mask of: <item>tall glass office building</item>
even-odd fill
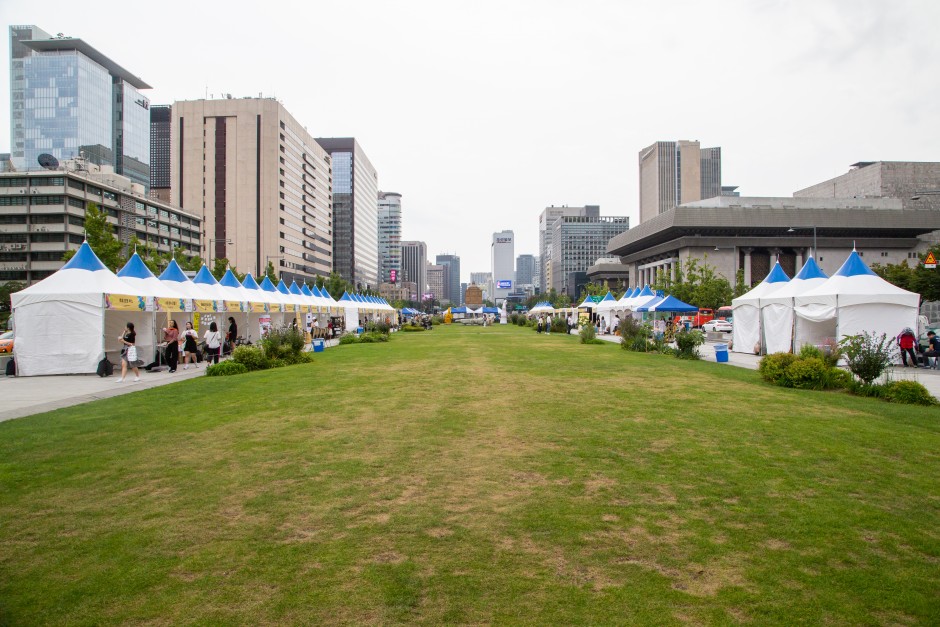
[[[396,283],[400,283],[402,279],[401,273],[402,267],[401,242],[402,217],[401,194],[393,192],[380,192],[378,194],[378,251],[379,283],[388,283],[391,279],[391,272],[395,270]]]
[[[53,37],[34,26],[10,26],[11,73],[11,160],[18,171],[42,169],[38,156],[48,154],[60,161],[84,156],[91,163],[113,167],[115,171],[148,188],[150,183],[150,134],[149,101],[139,90],[151,87],[79,38]]]

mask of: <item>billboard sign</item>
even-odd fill
[[[497,283],[497,289],[507,289],[507,290],[512,288],[512,280],[498,280]]]
[[[397,270],[395,269],[390,269],[390,282],[395,285],[397,278]]]

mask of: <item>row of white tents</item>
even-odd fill
[[[811,256],[792,281],[777,263],[765,279],[750,291],[732,301],[733,321],[732,351],[748,353],[767,353],[797,351],[805,344],[821,345],[827,341],[839,342],[844,338],[865,332],[893,337],[906,327],[916,328],[919,310],[920,295],[898,288],[875,274],[854,250],[833,277],[827,277]]]
[[[85,242],[63,268],[45,279],[11,296],[14,325],[14,347],[18,376],[95,372],[98,362],[108,353],[118,353],[120,346],[118,339],[127,322],[134,322],[139,353],[144,359],[156,348],[157,313],[165,312],[167,319],[175,312],[178,325],[200,313],[212,318],[223,333],[227,327],[224,319],[231,317],[248,328],[257,328],[262,319],[273,325],[288,325],[293,319],[303,329],[308,314],[320,322],[328,315],[344,315],[347,328],[356,328],[363,316],[391,316],[396,312],[387,302],[376,297],[345,293],[337,300],[324,290],[280,282],[277,286],[266,277],[259,285],[249,273],[241,283],[230,270],[217,282],[205,265],[191,281],[174,260],[159,277],[154,276],[136,253],[116,275],[104,265]]]

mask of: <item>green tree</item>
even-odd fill
[[[115,237],[113,227],[107,220],[107,213],[99,210],[95,203],[89,203],[85,215],[85,234],[86,240],[91,248],[104,265],[116,273],[126,263],[125,246]],[[76,251],[69,250],[63,256],[63,260],[68,261],[73,257]]]
[[[689,258],[675,270],[675,277],[664,271],[657,272],[653,288],[669,294],[680,300],[700,308],[707,308],[716,309],[721,306],[730,304],[734,291],[727,279],[717,273],[715,267],[710,265],[705,254],[703,259]],[[741,280],[743,284],[743,274]]]
[[[6,283],[0,284],[0,314],[8,314],[11,310],[11,294],[20,291],[26,287],[25,282],[15,281],[7,281]]]
[[[228,258],[215,258],[211,272],[217,280],[221,280],[224,276],[229,268],[229,263]],[[239,281],[243,281],[246,276],[246,274],[238,272],[236,268],[232,267],[231,269],[234,275]]]
[[[269,259],[263,276],[258,278],[259,282],[266,276],[276,285],[278,284],[279,278],[273,265],[270,259]]]

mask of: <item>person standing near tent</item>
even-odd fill
[[[908,366],[907,360],[908,354],[911,359],[911,366],[916,368],[918,364],[916,355],[914,351],[914,347],[916,343],[916,336],[911,328],[905,327],[896,338],[897,344],[901,350],[901,357],[904,368]]]
[[[136,364],[137,360],[136,335],[133,322],[128,322],[124,334],[118,338],[123,345],[122,354],[122,371],[121,376],[116,382],[120,383],[125,380],[127,373],[128,365],[132,363]],[[140,382],[139,370],[137,365],[133,365],[132,368],[135,374],[134,382]]]
[[[206,344],[208,354],[206,360],[207,362],[218,363],[222,345],[222,338],[217,325],[214,321],[210,323],[209,329],[205,332],[204,337]]]
[[[171,319],[168,327],[162,329],[164,335],[163,340],[166,344],[165,353],[165,359],[169,368],[169,373],[174,373],[177,367],[179,358],[179,330],[176,321]]]
[[[940,363],[938,363],[938,358],[940,358],[940,338],[937,337],[934,331],[928,331],[927,336],[928,344],[927,349],[923,354],[925,364],[925,367],[930,368],[932,367],[937,368]],[[935,358],[931,365],[930,358]]]
[[[226,347],[226,352],[230,352],[234,350],[234,346],[237,336],[237,325],[234,318],[230,316],[228,319],[229,325],[225,340],[227,345]]]
[[[197,350],[198,333],[194,330],[192,322],[187,321],[185,330],[183,333],[184,346],[183,344],[183,359],[184,363],[183,370],[189,369],[189,364],[192,363],[194,367],[198,367]]]

